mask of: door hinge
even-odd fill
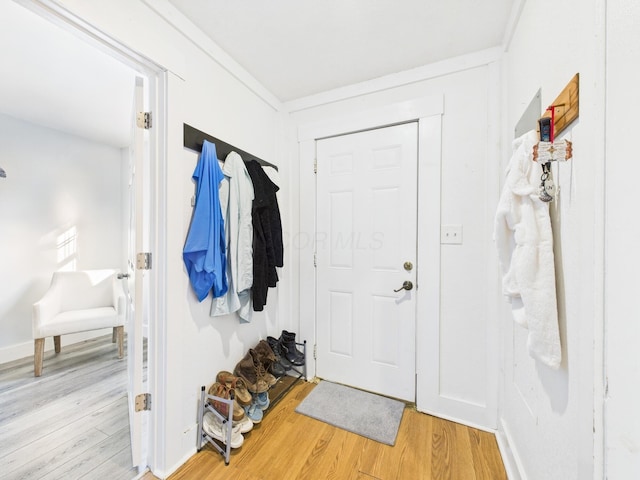
[[[151,393],[143,393],[136,395],[135,400],[135,412],[146,411],[151,411]]]
[[[318,174],[317,173],[317,158],[315,158],[314,161],[314,173]]]
[[[137,254],[136,259],[136,268],[139,270],[150,270],[152,265],[152,256],[150,252],[143,252]]]
[[[313,349],[313,356],[314,360],[317,359],[317,344],[314,344]]]
[[[138,127],[141,128],[146,129],[150,129],[152,126],[152,116],[151,112],[138,112],[136,116],[136,122]]]

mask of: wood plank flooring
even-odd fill
[[[45,353],[43,374],[40,378],[33,375],[33,356],[0,365],[0,479],[54,480],[96,479],[129,480],[137,476],[137,469],[131,469],[130,440],[127,395],[126,357],[119,360],[117,346],[111,342],[111,334],[66,347],[62,336],[62,352],[57,355],[52,351]]]
[[[223,457],[210,446],[206,446],[169,478],[169,480],[291,480],[318,479],[354,480],[502,480],[507,478],[494,435],[489,433],[420,413],[410,406],[405,409],[395,446],[391,447],[353,434],[294,412],[296,407],[314,387],[313,383],[302,382],[297,384],[265,417],[262,423],[245,435],[244,446],[232,452],[230,464],[226,467]],[[143,480],[154,480],[154,476],[148,473]]]

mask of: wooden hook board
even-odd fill
[[[554,101],[551,106],[555,106],[554,131],[556,137],[565,129],[579,116],[579,72],[574,76]],[[542,117],[551,117],[551,112],[549,108]]]

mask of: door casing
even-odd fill
[[[24,6],[45,19],[80,37],[85,41],[108,53],[114,58],[145,76],[149,82],[149,102],[148,109],[153,112],[153,128],[150,133],[150,167],[144,180],[149,189],[150,204],[148,209],[149,223],[144,226],[148,229],[149,247],[155,258],[166,258],[166,233],[165,216],[166,206],[155,199],[166,199],[166,146],[162,139],[166,139],[166,98],[167,72],[163,68],[124,45],[78,17],[62,6],[51,0],[17,0]],[[146,463],[159,471],[164,470],[163,459],[164,420],[166,416],[164,410],[164,399],[160,393],[165,391],[166,366],[162,360],[166,356],[165,311],[163,296],[154,295],[165,283],[164,262],[156,262],[157,267],[149,271],[148,283],[144,285],[149,287],[148,310],[145,315],[154,320],[150,325],[149,332],[148,368],[149,388],[154,404],[154,408],[149,416],[148,430],[149,438]]]
[[[424,267],[417,270],[417,318],[439,318],[440,248],[440,187],[441,165],[441,126],[444,109],[444,95],[436,95],[414,100],[392,104],[384,107],[341,116],[317,123],[301,126],[298,131],[300,163],[299,184],[306,187],[299,192],[300,223],[299,228],[300,233],[292,246],[299,252],[300,289],[299,298],[300,337],[313,346],[316,342],[316,290],[314,265],[316,225],[316,196],[314,166],[317,139],[395,125],[412,121],[418,121],[418,180],[420,187],[418,193],[418,262]],[[437,373],[438,351],[430,348],[416,348],[416,403],[418,410],[426,411],[429,400],[434,398],[430,388]],[[432,345],[434,340],[438,338],[438,322],[418,322],[416,326],[416,345]],[[314,359],[309,355],[308,376],[313,377],[316,373]],[[419,289],[422,284],[436,287]],[[429,224],[439,228],[426,228]],[[432,365],[427,369],[422,365]]]

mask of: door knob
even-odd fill
[[[130,275],[127,273],[128,274],[118,273],[117,277],[118,279],[129,278]]]
[[[408,290],[406,291],[412,290],[413,286],[413,283],[410,281],[404,281],[401,288],[393,290],[395,291],[393,292],[399,292],[402,290]]]

